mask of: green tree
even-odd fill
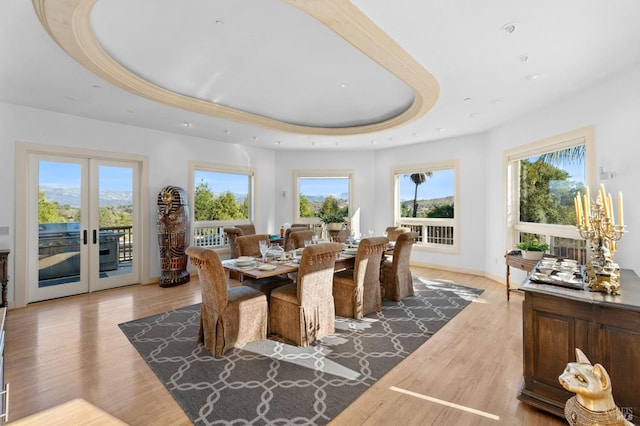
[[[426,182],[427,178],[433,177],[433,172],[429,172],[419,173],[415,173],[408,176],[415,185],[412,217],[417,217],[418,203],[417,196],[418,198],[418,186]]]
[[[300,217],[314,217],[315,215],[313,210],[311,207],[309,200],[306,196],[305,196],[301,194],[299,195]]]
[[[241,209],[236,200],[235,197],[231,191],[226,191],[215,199],[212,217],[213,220],[221,220],[240,219],[244,218]]]
[[[584,186],[580,183],[568,180],[568,173],[547,162],[540,156],[536,161],[521,160],[520,209],[520,221],[535,223],[562,224],[570,225],[575,223],[575,214],[573,199],[576,193]]]
[[[214,219],[215,199],[213,192],[209,187],[207,183],[202,180],[196,185],[194,199],[194,215],[196,221],[205,221]]]
[[[436,206],[435,206],[427,212],[426,217],[433,218],[454,218],[454,204],[441,204]]]
[[[44,190],[40,189],[38,193],[38,219],[39,223],[44,223],[65,222],[66,218],[61,216],[58,209],[59,206],[57,202],[53,201],[50,201],[46,199]]]
[[[348,216],[348,205],[343,206],[345,207],[340,207],[339,201],[333,196],[326,196],[322,204],[317,213],[317,217],[336,216],[340,216],[344,217]]]

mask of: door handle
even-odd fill
[[[93,244],[96,244],[97,242],[97,230],[94,229],[92,232],[93,234]]]
[[[83,230],[83,244],[86,245],[87,245],[87,230]]]

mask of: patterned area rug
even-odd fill
[[[223,358],[217,359],[196,342],[200,313],[199,304],[120,324],[121,329],[193,422],[198,425],[317,425],[326,424],[393,367],[428,339],[483,291],[445,282],[414,278],[415,296],[398,303],[383,301],[383,310],[359,320],[337,317],[336,332],[309,347],[301,348],[272,339],[251,343],[229,350]]]

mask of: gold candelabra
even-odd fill
[[[622,237],[626,231],[623,221],[623,205],[622,192],[618,196],[618,224],[615,223],[613,216],[613,208],[611,194],[607,194],[603,185],[601,183],[599,193],[594,203],[591,199],[588,186],[583,197],[584,203],[578,194],[574,200],[576,212],[576,223],[580,236],[590,242],[591,255],[585,266],[584,272],[585,276],[585,282],[591,291],[601,291],[613,294],[620,294],[620,273],[619,266],[613,262],[613,256],[617,248],[617,243]]]

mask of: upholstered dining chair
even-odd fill
[[[267,335],[268,311],[267,299],[264,293],[247,286],[228,287],[223,267],[219,257],[214,250],[200,247],[188,247],[185,251],[190,258],[191,263],[197,268],[200,282],[202,296],[201,315],[198,337],[198,342],[204,344],[205,348],[211,352],[217,357],[222,357],[228,349],[248,342],[265,339]]]
[[[310,230],[308,225],[295,224],[285,230],[284,239],[284,251],[290,251],[295,249],[294,241],[291,237],[291,233],[306,230]]]
[[[395,301],[399,301],[406,297],[414,295],[412,276],[410,269],[410,257],[413,244],[417,241],[418,233],[410,231],[400,234],[397,238],[393,252],[393,256],[391,260],[385,260],[382,265],[381,278],[384,298]]]
[[[348,228],[340,230],[333,239],[333,241],[341,243],[344,243],[348,241],[350,235],[350,230],[351,229]]]
[[[260,241],[265,241],[269,244],[269,234],[255,234],[253,235],[245,235],[237,237],[236,241],[238,246],[239,256],[250,256],[252,257],[261,256],[260,249]],[[264,293],[268,299],[273,289],[283,285],[292,283],[292,281],[286,277],[280,276],[275,276],[273,277],[258,279],[243,277],[242,282],[243,285],[249,286]]]
[[[401,227],[391,226],[386,228],[387,236],[390,242],[394,242],[396,241],[398,236],[403,233],[409,232],[410,230],[409,228]]]
[[[381,311],[381,292],[380,275],[382,255],[388,244],[388,239],[384,237],[373,237],[361,240],[359,244],[355,259],[354,268],[334,273],[333,281],[333,294],[336,311],[336,315],[358,319],[369,313]]]
[[[335,310],[332,292],[332,285],[335,261],[341,249],[341,243],[322,243],[305,248],[301,257],[297,277],[297,283],[283,286],[273,290],[271,294],[270,315],[271,333],[279,336],[299,346],[307,346],[317,340],[335,332]]]
[[[315,233],[311,230],[299,230],[294,232],[289,235],[292,239],[294,244],[294,248],[304,248],[304,241],[311,241]]]
[[[255,225],[253,224],[243,224],[239,225],[235,225],[235,227],[241,230],[242,230],[243,235],[252,235],[256,234]]]

